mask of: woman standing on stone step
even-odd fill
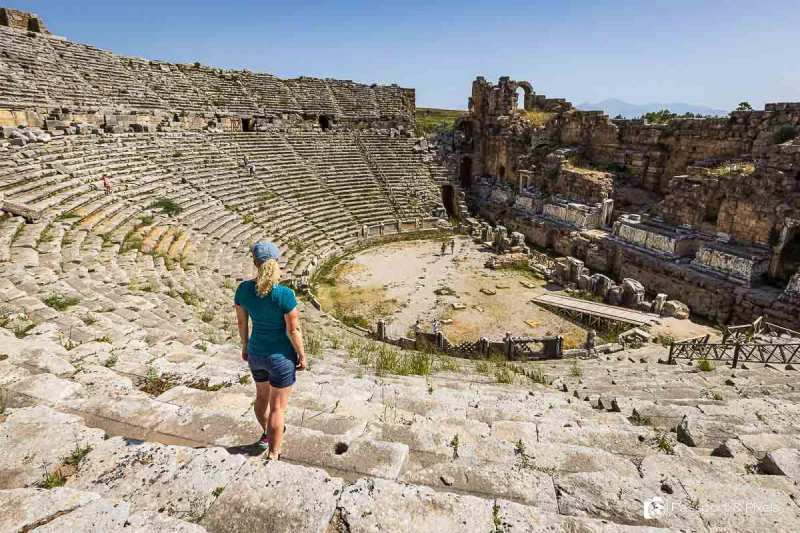
[[[263,430],[258,446],[269,449],[268,459],[279,459],[284,429],[284,413],[292,386],[296,380],[295,372],[306,368],[306,359],[294,292],[290,288],[279,285],[280,271],[277,261],[281,255],[279,249],[273,242],[259,241],[252,248],[253,261],[258,270],[257,278],[240,282],[235,295],[235,306],[242,349],[242,359],[248,362],[256,385],[257,395],[254,407],[256,417]],[[251,335],[249,325],[250,319],[253,324]]]

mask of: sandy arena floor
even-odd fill
[[[337,283],[372,290],[381,298],[398,300],[397,310],[384,318],[392,335],[406,334],[417,318],[422,319],[425,330],[430,330],[432,320],[436,317],[453,322],[442,324],[442,330],[451,341],[474,340],[482,336],[499,340],[509,331],[516,335],[541,336],[552,334],[563,334],[567,345],[585,341],[585,330],[530,302],[532,298],[546,292],[544,281],[534,279],[516,271],[494,271],[483,267],[492,254],[481,250],[468,237],[456,237],[455,253],[451,255],[449,245],[446,255],[442,256],[440,243],[433,241],[416,241],[387,244],[356,254],[352,260],[342,262],[337,269]],[[446,287],[455,291],[454,295],[436,295],[434,291]],[[454,310],[453,303],[465,305],[466,309]],[[481,289],[495,290],[495,295],[484,294]],[[521,281],[534,284],[535,288],[526,288]]]

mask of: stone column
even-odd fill
[[[569,264],[569,281],[577,284],[580,278],[583,273],[584,267],[584,262],[577,259],[573,257],[568,257],[567,260]]]
[[[608,227],[611,223],[613,211],[614,203],[613,199],[604,199],[602,203],[600,224],[605,227]]]
[[[376,336],[377,340],[382,341],[386,340],[386,326],[384,320],[379,320],[377,323],[376,332]]]

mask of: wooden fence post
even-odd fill
[[[673,342],[671,343],[670,344],[670,348],[669,353],[668,364],[673,364],[674,362],[674,351],[675,343]]]
[[[742,344],[738,343],[735,346],[733,360],[732,364],[732,368],[737,368],[741,345]]]

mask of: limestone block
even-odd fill
[[[343,479],[332,478],[323,470],[293,465],[283,462],[273,462],[237,476],[235,480],[225,488],[201,523],[210,530],[221,533],[247,533],[255,531],[286,532],[325,532],[333,516],[339,495],[344,487]]]
[[[49,407],[40,405],[35,407],[21,409],[13,411],[0,427],[0,486],[8,488],[21,487],[34,484],[42,479],[45,464],[49,470],[58,465],[75,449],[76,445],[96,447],[104,441],[104,431],[97,429],[87,428],[80,417],[68,414],[55,412]]]
[[[57,404],[63,401],[82,396],[83,390],[82,386],[69,380],[59,378],[51,374],[36,374],[17,382],[9,386],[9,390],[18,393],[38,402],[45,402],[53,404]]]
[[[800,481],[800,451],[796,449],[786,448],[781,448],[767,453],[762,461],[760,465],[762,471],[768,474],[786,476],[796,481]]]
[[[34,208],[22,202],[20,202],[4,199],[0,205],[0,208],[4,211],[11,214],[25,218],[29,222],[36,222],[42,217],[42,210]]]
[[[600,274],[595,274],[591,276],[592,292],[597,295],[598,295],[605,299],[607,296],[610,289],[615,285],[613,281],[608,277],[604,275]]]
[[[409,467],[403,478],[404,482],[434,486],[440,485],[442,479],[447,479],[454,490],[461,490],[474,493],[490,494],[503,498],[511,499],[527,505],[532,505],[545,511],[558,512],[556,496],[550,476],[544,473],[510,464],[458,459],[454,461],[446,456],[443,461],[427,468],[415,469]]]
[[[689,318],[689,309],[687,305],[679,301],[675,300],[670,300],[665,302],[662,311],[665,316],[678,318],[679,319],[685,319]]]
[[[651,311],[656,314],[661,314],[665,303],[666,303],[667,295],[660,292],[656,297],[653,302]]]
[[[618,306],[622,304],[623,298],[623,290],[621,286],[613,285],[608,291],[606,297],[606,301],[611,305]]]
[[[50,518],[54,518],[63,513],[68,513],[99,499],[99,495],[91,492],[79,491],[63,487],[59,487],[51,490],[31,488],[25,488],[10,490],[0,490],[0,531],[14,532],[27,530],[34,524],[46,523]]]
[[[218,487],[225,487],[248,460],[242,455],[232,455],[221,448],[197,449],[144,442],[120,437],[115,437],[100,444],[86,456],[79,470],[68,482],[68,487],[97,492],[107,498],[123,499],[135,505],[137,510],[155,511],[162,509],[169,515],[184,519],[194,516],[202,516],[215,499],[214,493]]]
[[[600,520],[544,512],[540,509],[498,499],[494,501],[467,495],[459,495],[448,492],[437,492],[428,487],[396,483],[378,479],[362,478],[345,489],[340,500],[341,518],[351,533],[358,533],[382,531],[386,532],[435,531],[441,533],[460,533],[466,531],[548,532],[553,531],[579,531],[587,533],[600,533],[611,529],[622,533],[667,531],[654,528],[642,528],[605,522]],[[637,507],[641,514],[641,502]]]
[[[639,282],[630,278],[625,278],[622,282],[622,305],[634,308],[641,304],[644,298],[645,292],[644,286]]]
[[[578,286],[579,290],[584,291],[590,291],[592,286],[592,282],[590,277],[584,274],[578,279]]]

